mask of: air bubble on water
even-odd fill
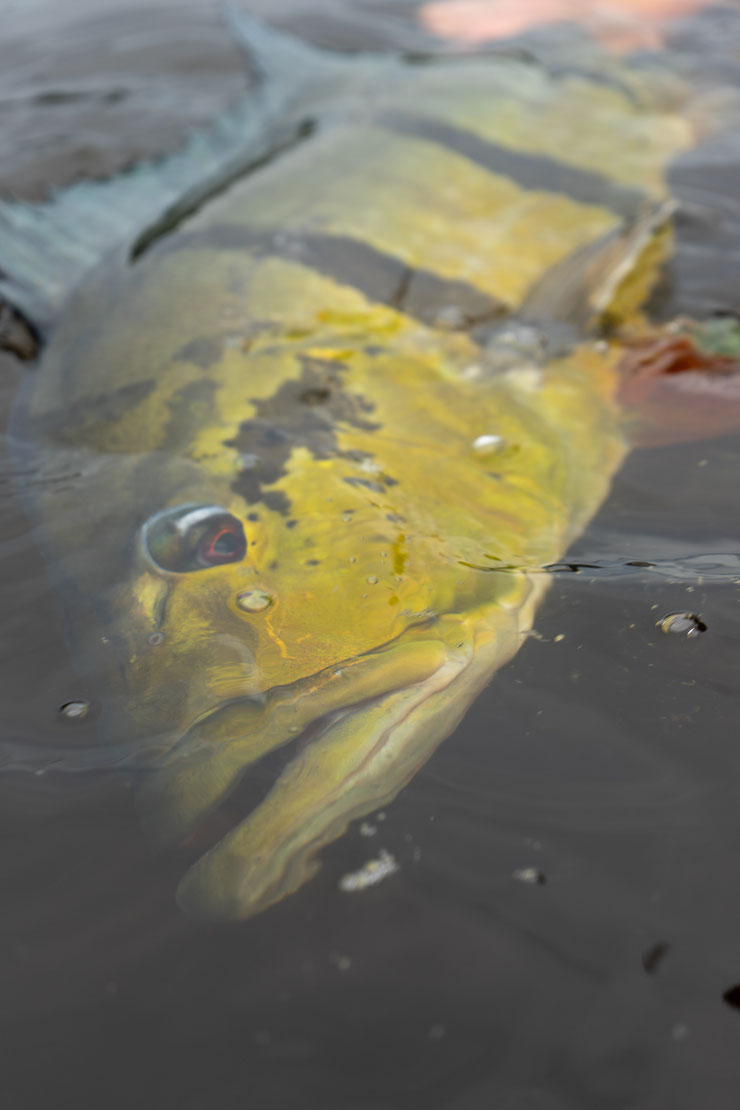
[[[677,612],[666,615],[658,622],[657,627],[666,634],[682,635],[688,638],[695,638],[701,633],[707,630],[707,626],[699,615],[687,612]]]
[[[272,596],[264,591],[260,590],[250,590],[241,593],[237,596],[236,601],[237,606],[244,611],[252,613],[264,611],[272,604],[273,600]]]
[[[76,720],[84,718],[88,714],[90,707],[90,703],[86,701],[71,701],[61,705],[59,711],[61,715],[70,720]]]
[[[367,577],[366,581],[370,584],[377,584],[378,580],[377,576],[371,575]]]
[[[491,433],[489,434],[480,434],[473,442],[472,447],[476,454],[483,456],[493,454],[501,450],[504,444],[503,436]]]
[[[543,872],[536,868],[532,867],[528,867],[516,870],[512,874],[512,878],[519,882],[531,885],[544,885],[546,881],[546,877]]]

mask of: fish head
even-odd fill
[[[601,499],[624,448],[611,408],[612,372],[598,352],[556,367],[485,375],[469,338],[429,329],[285,260],[244,259],[197,269],[167,254],[152,269],[92,297],[116,306],[104,329],[89,324],[81,338],[73,310],[50,345],[28,412],[29,440],[57,475],[64,456],[68,480],[37,485],[29,494],[50,565],[55,569],[74,655],[100,692],[101,732],[136,770],[135,795],[144,826],[155,843],[174,847],[218,827],[220,838],[187,871],[177,896],[189,914],[219,920],[250,917],[295,890],[315,872],[318,852],[357,819],[389,803],[455,726],[495,670],[514,654],[531,625],[535,603],[547,584],[540,566],[554,560]],[[269,786],[251,812],[240,810],[247,783]],[[231,314],[214,297],[215,287],[239,302]],[[246,289],[253,319],[241,323]]]
[[[468,415],[456,428],[446,399],[429,393],[427,417],[401,436],[408,415],[397,409],[383,427],[359,427],[345,398],[340,419],[328,413],[322,390],[335,388],[366,397],[361,423],[379,426],[386,364],[392,358],[398,406],[405,374],[416,406],[426,366],[388,349],[369,353],[342,348],[345,371],[304,351],[267,355],[272,374],[271,414],[252,401],[219,437],[223,450],[213,458],[201,444],[186,452],[117,450],[113,430],[77,431],[67,451],[68,482],[36,491],[35,508],[55,567],[74,655],[99,691],[101,733],[135,771],[136,806],[154,843],[173,847],[216,827],[226,834],[187,872],[179,900],[192,915],[217,919],[247,918],[299,887],[314,871],[320,846],[336,838],[350,821],[388,803],[450,731],[497,665],[520,644],[544,575],[535,581],[523,571],[488,576],[462,565],[473,551],[469,518],[479,516],[477,546],[489,527],[468,435]],[[239,811],[246,782],[271,788],[250,814]],[[142,428],[151,418],[152,393],[133,402]],[[300,427],[291,413],[291,396],[302,396]],[[61,444],[49,446],[58,474]],[[449,426],[445,445],[439,439],[439,421]]]

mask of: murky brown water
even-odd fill
[[[737,436],[632,454],[598,518],[570,555],[573,562],[678,561],[672,570],[561,573],[536,625],[540,633],[493,682],[458,729],[388,811],[372,844],[394,852],[401,872],[376,888],[351,897],[336,889],[338,877],[367,859],[369,843],[356,830],[326,851],[320,878],[268,913],[241,926],[200,928],[178,914],[172,900],[181,862],[152,854],[140,833],[126,782],[114,773],[54,770],[55,754],[95,750],[95,720],[63,721],[58,705],[87,695],[61,645],[54,600],[24,514],[10,495],[8,458],[0,459],[3,716],[0,729],[2,1105],[11,1109],[49,1106],[320,1110],[514,1110],[734,1110],[740,1099],[740,1012],[722,998],[740,979],[740,748],[737,741],[740,622]],[[140,157],[176,148],[185,127],[208,120],[246,86],[244,66],[210,3],[66,4],[6,2],[0,57],[0,188],[32,200],[80,175],[110,174]],[[336,5],[316,11],[295,6],[281,15],[297,29],[345,47],[417,42],[408,8]],[[740,307],[733,251],[718,268],[716,251],[696,252],[690,226],[681,239],[679,296],[664,308]],[[698,178],[720,206],[736,205],[737,149],[730,140],[677,166],[674,181],[690,190]],[[706,51],[731,78],[740,50],[737,20],[728,9],[676,38],[676,49]],[[657,617],[684,608],[702,614],[709,631],[693,640],[658,633]],[[6,410],[24,368],[8,353],[0,356],[0,402]],[[698,582],[690,558],[709,554],[726,568]],[[516,881],[522,869],[534,869],[545,882]],[[728,243],[740,224],[729,219]]]

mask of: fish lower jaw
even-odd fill
[[[196,862],[178,886],[177,901],[188,916],[204,920],[224,921],[250,918],[295,891],[313,877],[321,867],[317,857],[322,848],[339,838],[352,822],[391,802],[427,759],[429,734],[418,715],[426,700],[445,689],[466,666],[460,660],[437,673],[432,690],[427,682],[349,708],[334,714],[290,762],[267,795],[237,826]]]
[[[283,770],[285,753],[292,755],[346,715],[375,700],[427,680],[448,663],[449,648],[436,640],[392,644],[376,653],[339,664],[278,690],[257,702],[252,698],[234,700],[204,716],[140,779],[137,802],[146,831],[152,840],[163,847],[174,846],[192,836],[204,820],[213,814],[273,758],[282,751],[279,770]]]
[[[245,705],[228,706],[205,720],[202,727],[149,784],[147,810],[170,843],[197,830],[205,818],[220,820],[220,836],[191,867],[178,887],[178,902],[189,915],[208,921],[247,919],[293,892],[317,872],[319,850],[343,834],[349,823],[392,801],[439,745],[452,732],[497,667],[506,662],[520,646],[522,628],[529,628],[534,602],[545,584],[534,576],[529,584],[523,579],[517,608],[492,603],[464,617],[447,617],[411,637],[307,680],[305,686],[282,689],[245,733]],[[282,747],[291,757],[256,805],[242,806],[242,792],[265,766],[257,761]],[[223,820],[226,799],[237,824]]]

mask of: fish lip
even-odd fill
[[[229,788],[221,795],[199,816],[190,833],[198,837],[197,857],[201,858],[245,821],[249,820],[267,798],[275,784],[289,765],[308,747],[319,739],[335,721],[361,705],[358,701],[357,706],[349,705],[342,711],[326,715],[319,715],[298,732],[244,768]],[[264,770],[269,760],[269,771]]]
[[[425,740],[417,749],[418,725],[424,723],[423,716],[405,738],[401,736],[402,747],[410,744],[406,753],[391,752],[392,764],[385,754],[392,739],[417,713],[430,696],[437,697],[469,668],[472,657],[470,650],[452,654],[424,680],[398,686],[390,694],[390,713],[383,693],[354,703],[350,710],[328,715],[315,739],[320,748],[318,762],[311,744],[292,760],[266,805],[259,804],[198,858],[178,884],[177,902],[188,916],[208,922],[248,919],[292,893],[312,877],[320,867],[318,853],[345,831],[350,821],[388,804],[429,755],[428,742],[434,747],[445,734],[452,714],[453,727],[458,710],[445,708],[424,731]],[[360,745],[356,747],[354,709],[359,717]],[[324,746],[326,735],[335,731],[328,748]]]
[[[280,751],[290,753],[321,735],[341,718],[366,704],[421,681],[441,665],[447,648],[435,639],[413,637],[404,644],[402,634],[381,647],[259,694],[251,694],[223,701],[199,715],[174,744],[149,770],[137,790],[137,803],[143,822],[153,840],[163,847],[183,843],[233,795],[245,778],[255,780],[249,773],[262,759]],[[276,780],[293,758],[283,759]]]
[[[340,677],[350,668],[368,668],[378,663],[384,652],[388,651],[408,637],[408,633],[431,627],[440,618],[425,616],[423,620],[410,624],[394,638],[355,656],[349,657],[319,669],[285,684],[279,684],[260,692],[241,695],[221,701],[198,714],[182,733],[167,754],[172,754],[203,726],[214,721],[232,710],[245,707],[265,708],[279,695],[285,695],[303,685],[319,683],[323,676],[328,676],[324,681],[328,682],[333,677]],[[363,698],[356,700],[349,700],[332,711],[337,714],[347,711],[369,699]],[[301,728],[300,733],[326,716],[327,712],[319,712]],[[241,733],[225,744],[238,743],[244,738]],[[196,742],[197,746],[209,746],[207,741]],[[298,737],[296,732],[287,742]]]

